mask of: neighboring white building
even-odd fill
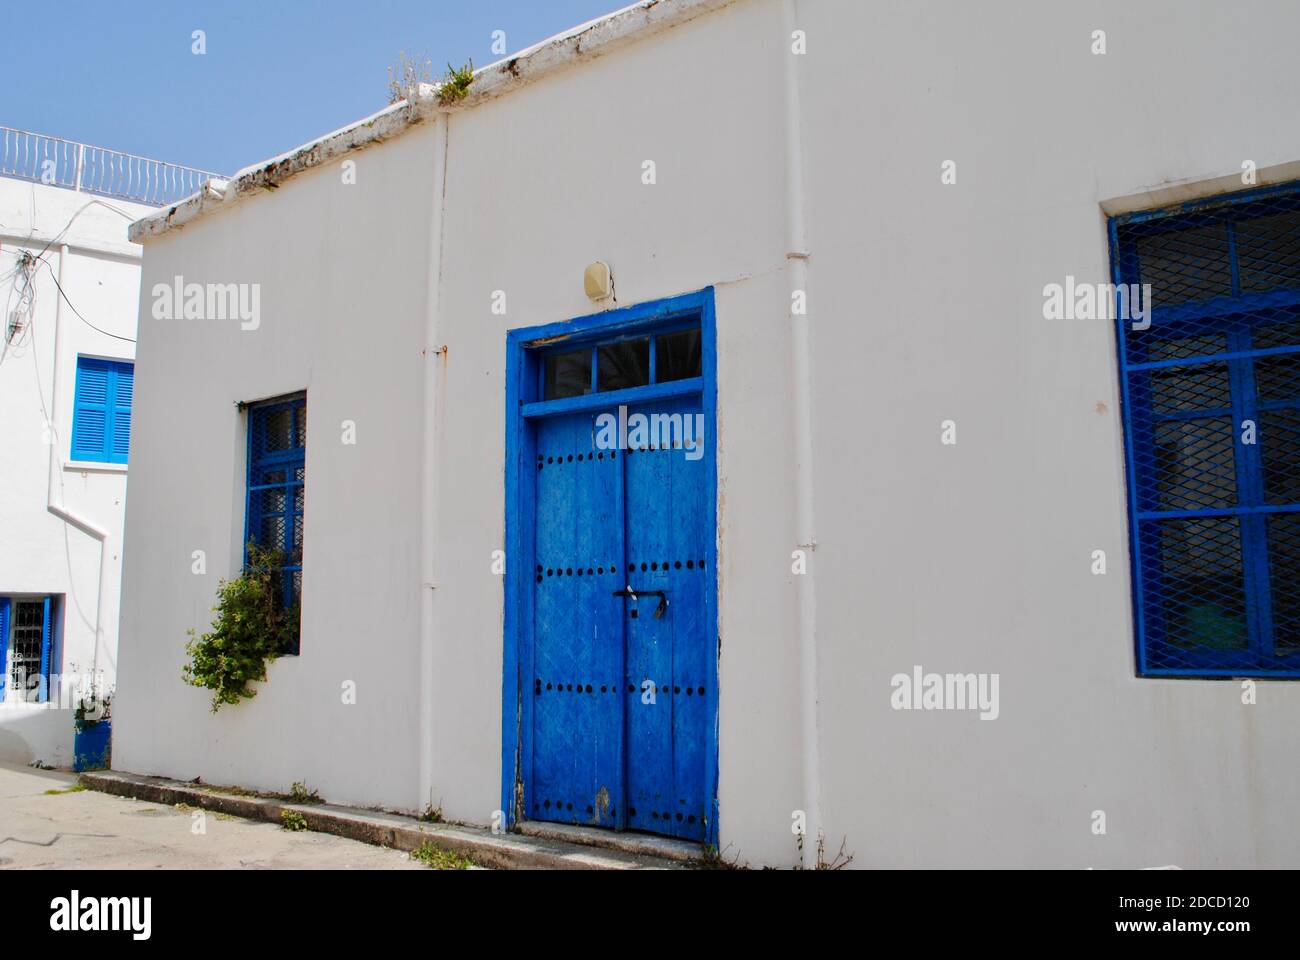
[[[1215,3],[1050,5],[663,0],[638,4],[479,71],[464,100],[444,105],[429,91],[137,222],[130,235],[145,246],[114,755],[117,769],[278,790],[303,780],[331,801],[415,811],[431,804],[456,821],[568,821],[705,839],[753,865],[795,863],[800,825],[864,867],[1299,867],[1296,668],[1297,553],[1286,526],[1297,505],[1287,427],[1300,212],[1287,184],[1300,177],[1295,4],[1258,3],[1243,17]],[[181,683],[187,630],[207,626],[218,580],[240,570],[244,537],[264,532],[301,553],[301,651],[275,661],[255,698],[211,715],[207,693]],[[1156,333],[1144,339],[1106,319],[1054,318],[1049,289],[1140,278],[1156,287]],[[703,416],[703,457],[602,445],[599,413]],[[258,309],[206,312],[213,289]],[[1235,441],[1238,419],[1259,420],[1261,445]],[[194,312],[159,303],[197,283]],[[1255,205],[1174,206],[1241,194]],[[937,690],[927,674],[971,676]]]
[[[141,248],[125,238],[127,224],[202,183],[200,172],[49,137],[0,127],[0,297],[4,303],[0,353],[0,583],[0,760],[70,765],[73,733],[71,689],[60,702],[58,677],[94,678],[110,689],[116,675],[122,536],[129,442],[130,376],[133,367]]]

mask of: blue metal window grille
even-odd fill
[[[306,400],[304,393],[250,405],[248,413],[248,490],[245,543],[280,551],[286,563],[277,570],[276,581],[281,601],[287,610],[297,609],[301,599],[305,481]],[[290,653],[299,653],[296,637]]]
[[[23,699],[36,702],[47,702],[50,692],[50,673],[54,658],[57,597],[40,597],[0,597],[0,700],[11,689]]]
[[[129,362],[78,356],[74,400],[71,447],[71,456],[73,460],[126,464],[128,459],[133,388],[133,365]]]
[[[1300,183],[1111,219],[1110,232],[1115,282],[1151,285],[1150,327],[1121,315],[1117,322],[1128,480],[1138,672],[1150,676],[1300,676]]]

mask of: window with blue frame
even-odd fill
[[[278,553],[279,558],[275,578],[278,598],[286,611],[300,608],[302,575],[306,420],[305,393],[249,405],[248,411],[248,484],[245,543]],[[290,653],[298,654],[296,636]]]
[[[79,356],[77,362],[72,425],[71,460],[126,464],[128,459],[133,388],[133,362]]]
[[[574,349],[567,346],[554,349],[546,354],[540,370],[542,399],[552,400],[627,389],[702,377],[701,331],[697,320],[677,325],[651,335],[639,334]]]
[[[1117,284],[1150,284],[1150,316],[1142,323],[1120,317],[1118,338],[1127,464],[1139,674],[1158,676],[1300,676],[1300,183],[1111,219],[1112,259]]]
[[[35,702],[45,702],[49,698],[51,686],[51,669],[58,669],[56,649],[57,596],[22,597],[0,596],[0,701],[11,692],[20,699]]]

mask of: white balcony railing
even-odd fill
[[[165,206],[198,191],[208,179],[225,179],[222,175],[58,138],[0,126],[0,175],[35,181],[79,191],[157,206]]]

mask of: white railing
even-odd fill
[[[0,175],[41,182],[50,185],[157,206],[165,206],[198,191],[207,180],[226,179],[218,174],[141,157],[63,139],[0,126]]]

